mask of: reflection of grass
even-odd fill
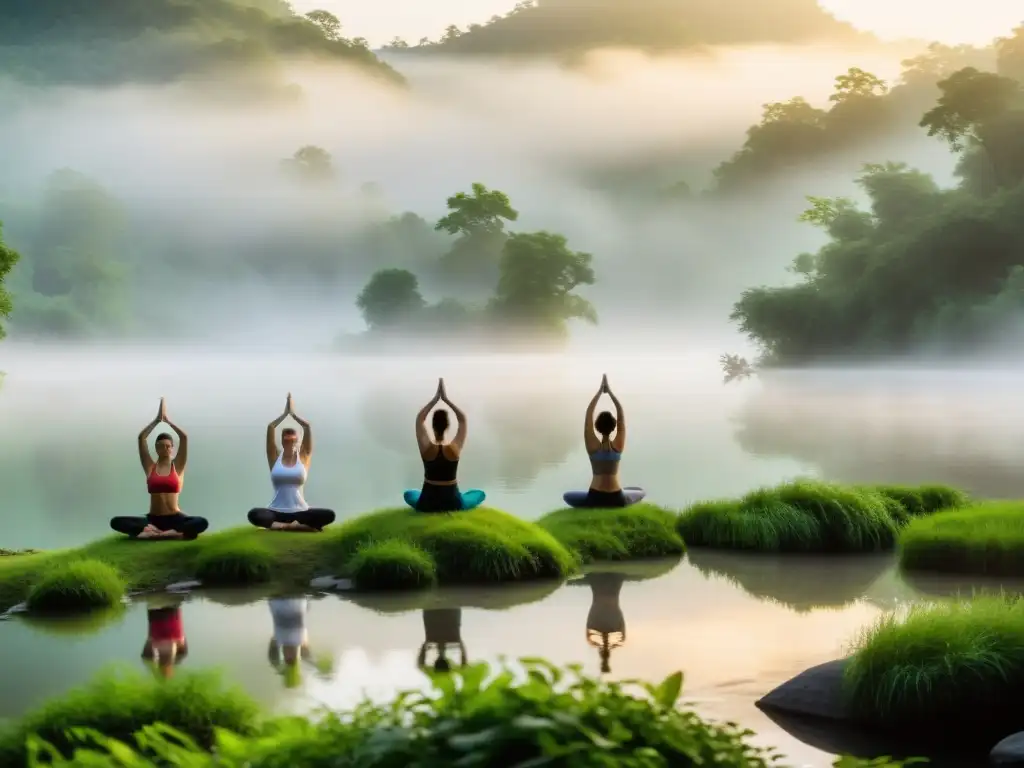
[[[563,584],[560,580],[505,585],[500,588],[446,588],[408,593],[354,592],[341,593],[340,597],[361,607],[383,614],[393,614],[426,609],[465,608],[488,610],[503,610],[540,601],[549,596]]]
[[[696,503],[679,516],[678,528],[687,546],[762,552],[867,552],[887,550],[894,546],[900,527],[916,515],[926,514],[965,497],[959,491],[939,486],[925,486],[911,489],[895,486],[846,486],[812,480],[799,480],[774,487],[755,490],[738,499],[728,499]]]
[[[1024,506],[1019,502],[987,502],[914,520],[900,535],[900,565],[906,569],[999,576],[1024,576]]]
[[[586,575],[600,573],[622,575],[625,581],[644,581],[658,578],[667,574],[677,568],[681,563],[681,559],[673,557],[664,559],[628,562],[605,562],[597,563],[583,567],[583,577],[572,579],[567,583],[571,585],[584,584]]]
[[[127,608],[122,603],[112,607],[93,611],[83,614],[57,615],[26,613],[16,617],[19,621],[32,628],[47,634],[58,635],[84,636],[96,633],[118,621],[124,617]]]
[[[577,552],[583,562],[604,561],[617,561],[644,558],[661,558],[683,554],[684,544],[675,528],[676,515],[651,504],[642,503],[623,508],[603,509],[563,509],[547,514],[537,523],[567,547]]]
[[[876,554],[837,556],[745,554],[693,548],[688,552],[688,560],[705,576],[722,576],[754,597],[771,600],[801,612],[824,607],[840,607],[863,597],[871,585],[894,562],[891,555]]]
[[[1006,734],[1020,730],[1019,694],[1024,680],[1024,599],[987,598],[912,606],[904,620],[891,613],[866,630],[856,643],[846,674],[847,695],[856,712],[891,729],[926,729],[931,733],[945,733],[971,740],[976,747],[988,748]]]

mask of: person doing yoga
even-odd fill
[[[140,432],[138,439],[139,458],[146,476],[147,488],[150,495],[150,508],[147,516],[125,516],[112,518],[110,525],[113,530],[138,539],[184,538],[192,540],[208,528],[209,522],[201,517],[189,516],[182,513],[178,504],[188,457],[188,436],[168,418],[164,398],[161,398],[157,417]],[[165,423],[178,435],[179,447],[175,454],[173,437],[167,433],[158,434],[156,440],[157,460],[153,461],[148,444],[148,437],[160,423]]]
[[[585,416],[584,433],[585,447],[591,463],[593,478],[588,491],[569,491],[563,495],[564,502],[572,507],[597,508],[626,507],[643,499],[646,493],[638,487],[621,487],[618,476],[620,460],[626,444],[626,428],[622,404],[610,389],[606,374],[602,379],[600,388],[588,405]],[[597,403],[603,394],[608,394],[616,409],[616,416],[605,410],[594,417]]]
[[[424,468],[424,482],[421,491],[407,490],[404,495],[405,502],[416,510],[424,512],[447,512],[472,509],[482,504],[486,497],[482,490],[459,491],[457,483],[457,470],[467,433],[467,421],[465,413],[447,398],[443,379],[439,379],[438,387],[434,397],[417,413],[415,425],[416,438]],[[448,405],[454,413],[458,421],[457,433],[451,442],[443,442],[450,424],[448,410],[438,409],[431,418],[433,438],[427,433],[426,420],[431,411],[440,402]]]
[[[320,531],[336,519],[335,512],[329,509],[309,507],[303,495],[303,488],[308,476],[308,470],[313,450],[313,438],[310,424],[295,413],[292,396],[289,392],[284,413],[266,427],[266,455],[275,496],[268,507],[251,509],[248,514],[249,521],[256,526],[272,530]],[[282,432],[281,447],[279,451],[275,436],[275,429],[290,415],[303,430],[301,446],[295,428],[285,428]]]

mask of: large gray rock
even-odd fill
[[[990,764],[1003,766],[1024,766],[1024,732],[1019,732],[1002,739],[991,751],[989,756]]]
[[[768,712],[775,712],[793,716],[821,718],[852,723],[853,718],[842,694],[843,676],[847,663],[846,658],[824,663],[808,669],[772,690],[755,703],[757,707]]]

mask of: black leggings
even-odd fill
[[[277,511],[266,508],[252,508],[248,514],[248,519],[253,525],[270,529],[273,523],[286,523],[297,522],[303,525],[319,530],[334,522],[336,516],[334,511],[326,508],[314,508],[293,512],[287,512]]]
[[[180,513],[169,515],[123,516],[111,518],[110,527],[115,531],[136,539],[149,524],[161,531],[173,530],[182,533],[185,539],[194,539],[208,528],[209,524],[205,518],[190,516]]]

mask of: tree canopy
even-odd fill
[[[1024,90],[1018,82],[995,73],[965,67],[940,81],[938,103],[919,121],[929,134],[943,139],[965,156],[959,167],[960,185],[942,190],[930,176],[899,163],[866,164],[857,181],[870,203],[865,211],[848,199],[809,198],[810,206],[800,218],[823,229],[830,239],[816,254],[799,254],[790,270],[799,277],[794,285],[747,289],[735,306],[731,317],[760,348],[768,365],[800,365],[837,357],[899,354],[922,348],[962,352],[1002,334],[1024,308],[1024,161]]]
[[[4,23],[0,27],[0,70],[10,77],[38,84],[114,85],[126,82],[168,82],[187,76],[221,70],[244,71],[248,77],[267,71],[286,59],[305,58],[349,63],[394,82],[402,81],[395,71],[378,60],[364,45],[340,36],[341,23],[327,11],[314,11],[304,16],[296,15],[284,0],[99,0],[83,3],[70,0],[35,0],[16,3],[4,12]]]
[[[3,237],[3,225],[0,221],[0,318],[5,319],[9,318],[13,309],[12,296],[5,286],[6,278],[20,259],[19,253],[5,243]],[[0,322],[0,340],[6,336],[6,329]]]
[[[833,17],[822,9],[815,0],[646,0],[527,0],[519,3],[508,13],[462,31],[450,24],[439,41],[428,46],[446,53],[481,55],[524,56],[563,55],[610,47],[634,48],[655,51],[707,45],[736,45],[760,43],[791,43],[818,40],[851,40],[862,36],[852,26]]]

